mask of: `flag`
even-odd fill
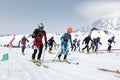
[[[1,60],[1,61],[5,61],[8,60],[8,53],[4,54],[2,59]]]
[[[13,44],[12,44],[15,39],[15,35],[17,34],[14,34],[12,39],[9,43],[9,47],[13,47]]]

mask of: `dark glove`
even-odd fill
[[[47,42],[45,42],[45,51],[47,48]]]

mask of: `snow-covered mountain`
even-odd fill
[[[105,17],[103,18],[102,18],[98,20],[97,20],[85,27],[81,27],[80,30],[80,31],[84,32],[89,31],[93,29],[98,29],[103,30],[108,32],[112,30],[120,30],[120,17]]]

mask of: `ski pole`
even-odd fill
[[[42,61],[44,61],[45,54],[46,50],[44,50]]]
[[[57,53],[53,60],[51,61],[55,61],[55,60],[61,51],[61,48]]]

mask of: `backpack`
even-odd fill
[[[71,35],[67,33],[63,34],[66,35],[64,37],[64,41],[68,41],[70,39]]]

